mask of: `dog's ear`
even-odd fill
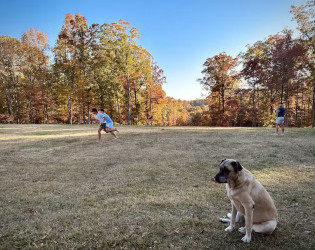
[[[234,161],[232,162],[231,163],[231,164],[233,167],[236,174],[237,172],[242,170],[243,168],[239,162],[238,161]]]
[[[221,163],[225,161],[227,159],[225,158],[221,160]]]

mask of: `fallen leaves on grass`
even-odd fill
[[[34,214],[38,212],[37,211],[31,208],[29,208],[28,211],[30,214]]]

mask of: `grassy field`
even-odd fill
[[[0,125],[0,249],[20,248],[25,249],[85,249],[90,248],[117,249],[312,249],[315,244],[314,186],[315,180],[315,129],[289,129],[285,136],[272,136],[273,130],[262,128],[208,128],[182,127],[160,128],[132,127],[122,126],[117,141],[110,135],[104,135],[100,144],[96,143],[97,125]],[[225,186],[210,182],[210,178],[217,173],[219,164],[222,158],[231,158],[238,159],[244,167],[250,170],[272,195],[279,213],[279,222],[277,230],[270,237],[254,233],[252,243],[246,244],[241,242],[242,235],[236,231],[228,234],[223,231],[226,225],[219,222],[218,218],[230,211],[230,203],[226,195]]]

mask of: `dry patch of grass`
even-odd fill
[[[0,248],[70,248],[163,249],[236,249],[240,248],[253,249],[311,249],[315,243],[313,235],[315,231],[314,205],[315,129],[290,129],[285,136],[272,136],[273,130],[260,128],[209,128],[177,127],[167,128],[163,131],[157,127],[120,127],[119,139],[114,141],[111,135],[103,135],[101,144],[96,143],[96,126],[72,125],[0,125],[0,132],[0,238]],[[238,158],[242,164],[253,173],[273,196],[280,216],[278,229],[270,236],[254,234],[252,243],[246,245],[240,241],[241,236],[237,231],[230,234],[224,232],[225,225],[217,220],[229,211],[230,205],[225,193],[225,185],[215,185],[208,180],[218,171],[218,164],[222,158]],[[304,232],[311,231],[310,235]]]

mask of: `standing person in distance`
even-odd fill
[[[279,105],[278,109],[275,110],[277,114],[276,125],[276,133],[275,131],[274,135],[279,135],[278,130],[279,132],[279,126],[280,126],[282,130],[282,134],[281,132],[280,135],[284,135],[284,122],[285,108],[283,107],[283,103],[279,103]]]

